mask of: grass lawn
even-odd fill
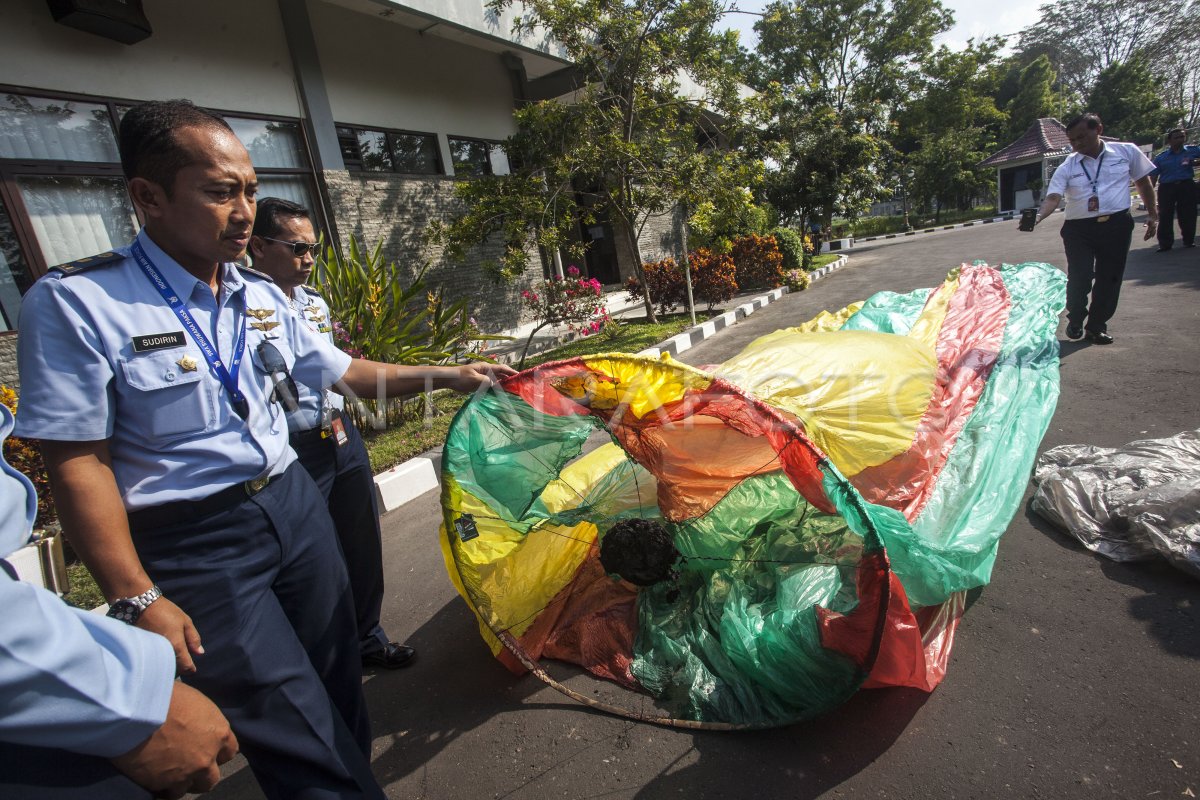
[[[465,400],[463,396],[446,391],[433,394],[434,413],[426,419],[416,419],[384,431],[364,431],[364,438],[374,472],[378,473],[443,444],[453,417]],[[599,334],[576,340],[556,349],[528,357],[526,368],[550,361],[597,353],[614,352],[635,353],[692,327],[688,314],[659,315],[659,323],[654,325],[639,321],[621,323],[616,335]],[[697,311],[697,324],[706,320],[712,315]]]
[[[842,254],[840,253],[830,253],[826,254],[814,255],[812,261],[812,270],[818,269],[836,261]]]

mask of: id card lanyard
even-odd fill
[[[238,377],[245,347],[246,335],[246,318],[243,314],[239,333],[233,349],[228,370],[223,363],[218,352],[202,329],[198,325],[184,304],[149,258],[139,242],[135,240],[131,249],[133,256],[147,278],[156,288],[200,349],[211,371],[229,394],[235,410],[241,418],[246,419],[249,414],[249,403],[238,387]]]
[[[1107,150],[1103,149],[1097,161],[1096,167],[1097,171],[1094,179],[1088,171],[1086,164],[1082,158],[1080,160],[1080,166],[1091,185],[1092,193],[1088,200],[1088,212],[1099,212],[1098,182],[1100,177],[1103,160]]]

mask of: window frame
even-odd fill
[[[463,136],[451,134],[447,134],[447,143],[450,154],[453,160],[453,143],[457,141],[479,143],[489,146],[489,158],[487,164],[487,172],[482,175],[460,175],[456,169],[454,177],[462,179],[473,179],[479,177],[495,177],[496,175],[492,167],[490,156],[490,147],[499,147],[505,153],[505,157],[509,164],[509,174],[512,174],[512,164],[508,153],[504,146],[504,141],[491,139],[475,136]]]
[[[410,130],[334,121],[335,134],[339,140],[339,151],[341,136],[339,129],[349,129],[355,133],[355,147],[359,147],[357,134],[361,132],[378,133],[384,134],[390,152],[394,152],[391,137],[395,135],[427,137],[433,141],[434,161],[434,172],[411,172],[395,169],[395,164],[391,170],[372,170],[363,168],[360,150],[360,158],[353,161],[346,158],[343,150],[343,164],[349,173],[359,175],[372,175],[385,174],[426,177],[446,177],[446,170],[438,134],[433,132]]]
[[[45,275],[53,265],[46,262],[17,182],[19,177],[119,177],[129,191],[120,162],[89,162],[0,157],[0,201],[11,219],[15,237],[33,282]],[[265,176],[278,175],[303,179],[314,202],[314,222],[329,230],[324,199],[312,155],[312,144],[303,118],[221,109],[201,105],[205,109],[223,117],[270,122],[285,122],[295,124],[302,149],[300,167],[255,167],[256,174]],[[0,93],[105,106],[115,139],[118,135],[120,118],[117,108],[137,105],[145,101],[111,96],[100,96],[0,83]],[[141,226],[146,222],[131,197],[129,201]],[[15,330],[0,335],[15,335]]]

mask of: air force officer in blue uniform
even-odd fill
[[[0,558],[0,605],[7,613],[0,631],[0,797],[27,800],[149,800],[151,793],[168,797],[208,790],[219,781],[219,766],[237,753],[237,741],[219,710],[199,692],[174,680],[176,662],[169,643],[161,637],[69,606],[49,591],[15,580]],[[0,459],[0,554],[7,555],[28,543],[36,512],[36,495],[30,480]],[[8,408],[0,405],[0,439],[6,438],[14,424]]]
[[[126,112],[119,131],[123,169],[146,226],[131,246],[57,270],[36,284],[24,300],[18,351],[23,393],[16,433],[40,440],[64,530],[120,618],[168,638],[182,678],[208,695],[223,711],[268,798],[383,798],[369,765],[371,738],[364,703],[353,605],[332,522],[311,479],[295,461],[282,402],[293,382],[328,386],[337,380],[364,397],[376,395],[377,375],[390,396],[441,386],[467,391],[488,386],[491,377],[474,367],[416,369],[350,359],[294,319],[281,292],[268,282],[246,280],[233,262],[246,250],[254,220],[257,183],[248,153],[221,118],[183,101],[145,103]]]
[[[392,641],[380,624],[384,587],[381,534],[373,473],[366,447],[351,417],[343,413],[344,397],[323,387],[299,383],[296,409],[287,415],[291,443],[301,463],[319,487],[334,523],[347,567],[355,607],[360,653],[365,665],[395,669],[411,664],[416,653],[412,647]],[[315,261],[316,235],[308,209],[280,198],[264,198],[259,201],[249,250],[255,267],[271,279],[288,300],[291,313],[313,333],[334,344],[329,306],[316,290],[306,284]]]

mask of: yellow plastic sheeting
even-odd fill
[[[450,478],[446,491],[455,504],[445,503],[444,507],[457,507],[473,517],[479,536],[464,543],[454,531],[448,534],[445,522],[441,531],[443,555],[455,586],[465,599],[488,598],[489,608],[475,610],[493,625],[518,637],[523,634],[549,602],[572,580],[597,536],[597,527],[588,521],[572,527],[544,523],[526,535],[521,535],[501,520],[480,500],[462,489]],[[559,478],[547,485],[540,498],[547,511],[554,513],[574,508],[583,498],[574,487],[593,485],[627,458],[625,452],[615,445],[607,444],[584,456],[562,471]],[[481,633],[495,654],[502,648],[481,618]],[[458,565],[456,570],[451,547],[458,551]]]
[[[936,288],[926,302],[926,305],[908,333],[909,337],[924,344],[932,350],[936,350],[937,342],[948,311],[950,301],[959,287],[959,270],[956,269],[949,274],[947,279],[941,286]]]
[[[691,367],[666,359],[662,359],[662,368],[650,367],[645,359],[621,355],[582,356],[583,364],[603,376],[590,386],[597,394],[591,397],[590,408],[611,408],[627,403],[629,412],[638,419],[666,404],[680,401],[687,390],[703,390],[711,384],[710,376]]]
[[[914,338],[866,331],[848,331],[803,333],[791,330],[761,337],[720,367],[716,374],[801,419],[807,433],[834,461],[845,476],[852,476],[869,467],[879,465],[906,451],[914,441],[916,428],[931,400],[937,366],[934,348]]]

